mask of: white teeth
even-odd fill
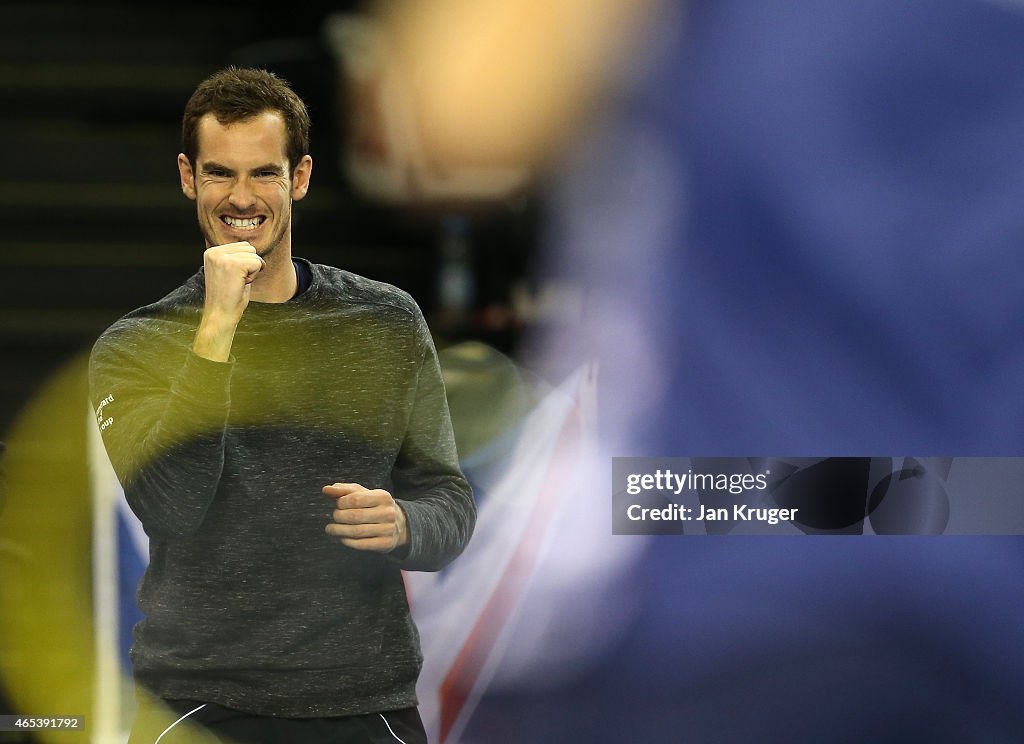
[[[223,216],[222,220],[232,228],[245,230],[254,229],[260,225],[263,219],[259,217],[244,219],[239,219],[228,216]]]

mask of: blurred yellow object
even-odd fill
[[[86,430],[83,421],[86,398],[86,370],[84,357],[63,368],[42,390],[17,421],[9,436],[7,500],[0,522],[0,671],[14,714],[30,716],[85,716],[87,734],[92,713],[94,660],[90,552],[92,536],[89,471],[86,456]],[[87,742],[82,732],[39,729],[34,734],[44,742]]]

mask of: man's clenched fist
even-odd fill
[[[332,514],[332,523],[325,528],[327,534],[338,537],[343,544],[353,549],[381,552],[389,552],[408,543],[408,531],[404,512],[388,491],[381,489],[367,489],[357,483],[336,483],[322,488],[324,495],[335,500],[335,509]]]
[[[200,356],[216,361],[228,361],[235,329],[248,304],[252,283],[266,265],[253,246],[247,242],[236,242],[207,248],[204,255],[205,297],[202,319],[193,345],[193,351]]]

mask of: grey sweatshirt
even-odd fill
[[[416,705],[415,684],[422,661],[417,633],[408,610],[400,569],[437,571],[461,553],[476,523],[472,494],[458,465],[446,399],[434,348],[419,308],[402,290],[329,267],[311,264],[312,283],[305,293],[284,304],[250,303],[239,324],[228,363],[211,362],[192,353],[191,346],[203,306],[204,283],[201,271],[168,296],[119,320],[95,343],[90,364],[91,395],[104,443],[130,504],[150,538],[150,563],[137,594],[145,619],[135,628],[132,655],[136,680],[162,698],[200,700],[260,714],[300,717],[353,715]],[[390,490],[407,516],[410,543],[401,555],[355,551],[324,533],[334,503],[320,489],[337,481]]]

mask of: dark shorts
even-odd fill
[[[416,708],[345,717],[321,718],[288,718],[254,715],[199,701],[169,700],[164,702],[165,708],[149,704],[141,704],[133,726],[129,744],[199,744],[427,744],[425,730]]]

